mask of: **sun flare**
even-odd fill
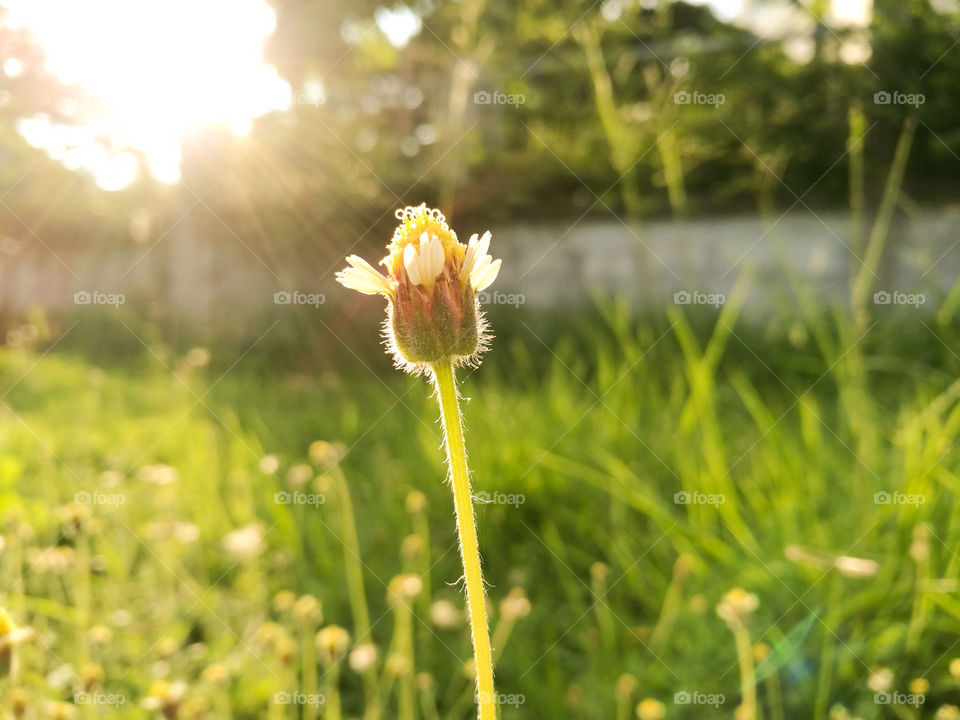
[[[65,84],[80,89],[81,100],[69,108],[78,125],[64,126],[43,115],[23,120],[20,130],[26,139],[70,167],[83,167],[92,172],[101,188],[118,189],[132,182],[139,168],[132,150],[142,155],[152,175],[163,182],[176,182],[180,176],[180,141],[185,131],[200,127],[223,127],[240,136],[250,131],[252,120],[270,111],[287,109],[290,103],[290,87],[263,58],[263,44],[275,27],[275,12],[262,0],[93,0],[81,3],[70,0],[6,0],[7,24],[29,29],[46,56],[45,68]]]

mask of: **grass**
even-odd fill
[[[959,343],[948,314],[935,320],[906,309],[855,322],[842,313],[785,310],[762,322],[738,318],[740,295],[735,291],[720,315],[692,316],[676,310],[642,320],[615,304],[579,318],[494,318],[501,335],[481,371],[464,378],[465,416],[475,492],[494,500],[478,510],[478,531],[487,582],[503,717],[627,718],[644,697],[664,702],[667,718],[731,717],[743,694],[738,642],[714,609],[734,586],[756,595],[759,607],[743,621],[750,643],[765,643],[755,663],[760,718],[825,717],[842,705],[852,716],[922,718],[960,697],[948,663],[960,653],[959,463],[954,448],[960,423]],[[17,673],[0,681],[5,709],[22,689],[41,718],[52,701],[66,702],[78,717],[154,718],[148,696],[167,697],[167,717],[306,718],[307,707],[274,703],[281,693],[338,694],[344,718],[364,717],[364,698],[380,695],[384,718],[467,718],[474,714],[456,540],[434,403],[422,381],[387,373],[378,349],[328,339],[328,344],[293,361],[266,342],[242,352],[215,348],[210,366],[153,341],[131,342],[112,356],[109,347],[13,348],[0,351],[0,445],[1,604],[37,637],[16,647]],[[320,600],[323,626],[342,625],[357,644],[358,592],[362,592],[379,655],[375,670],[362,676],[343,660],[335,687],[327,664],[310,661],[313,629],[273,599],[283,591]],[[928,679],[924,705],[877,705],[867,677],[879,666],[893,671],[892,691],[908,693],[915,678]],[[406,604],[390,603],[387,585],[403,572],[423,577],[423,588]],[[442,599],[458,608],[460,625],[433,622],[429,606]],[[124,700],[116,707],[73,703],[83,688]],[[77,492],[122,496],[122,504],[72,505]],[[277,492],[324,496],[318,505],[277,503]],[[315,440],[342,444],[348,451],[334,468],[330,462]],[[713,696],[719,708],[674,702],[684,692]],[[922,497],[922,504],[875,502],[880,491]],[[842,572],[832,566],[837,555],[875,561]],[[680,493],[721,504],[679,504]],[[186,683],[183,697],[155,680]],[[352,504],[358,553],[353,551],[348,510]]]

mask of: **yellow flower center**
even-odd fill
[[[422,234],[426,232],[429,237],[436,236],[440,241],[444,249],[445,261],[448,265],[452,258],[462,262],[466,247],[459,242],[456,234],[448,225],[442,212],[437,209],[427,208],[424,203],[416,207],[411,206],[396,211],[396,218],[401,221],[395,231],[388,248],[389,253],[380,263],[385,266],[395,275],[398,268],[402,266],[404,249],[410,244],[419,245]]]
[[[9,634],[14,628],[14,624],[12,619],[6,610],[0,607],[0,638],[1,638]]]

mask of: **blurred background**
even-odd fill
[[[504,269],[480,301],[497,336],[480,369],[461,371],[482,553],[488,580],[502,718],[960,718],[960,466],[954,452],[960,420],[960,203],[960,3],[955,0],[668,0],[410,2],[0,0],[0,705],[11,718],[464,718],[475,714],[457,551],[435,403],[424,380],[398,375],[379,343],[382,300],[349,293],[332,280],[349,253],[377,262],[404,205],[438,206],[462,239],[489,229]]]

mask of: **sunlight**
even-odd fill
[[[253,119],[269,112],[290,107],[290,87],[262,57],[263,43],[275,27],[275,14],[263,0],[147,0],[133,3],[126,0],[94,0],[80,4],[71,0],[7,0],[10,24],[29,28],[46,55],[46,68],[65,84],[80,86],[88,98],[76,108],[77,120],[95,130],[85,148],[63,144],[63,136],[48,118],[35,118],[31,126],[19,128],[31,143],[58,157],[71,152],[80,164],[92,172],[102,187],[116,190],[134,179],[127,150],[140,151],[152,175],[169,184],[180,179],[180,141],[184,132],[199,127],[222,127],[241,137],[250,131]],[[106,137],[117,150],[107,149],[96,137]]]

